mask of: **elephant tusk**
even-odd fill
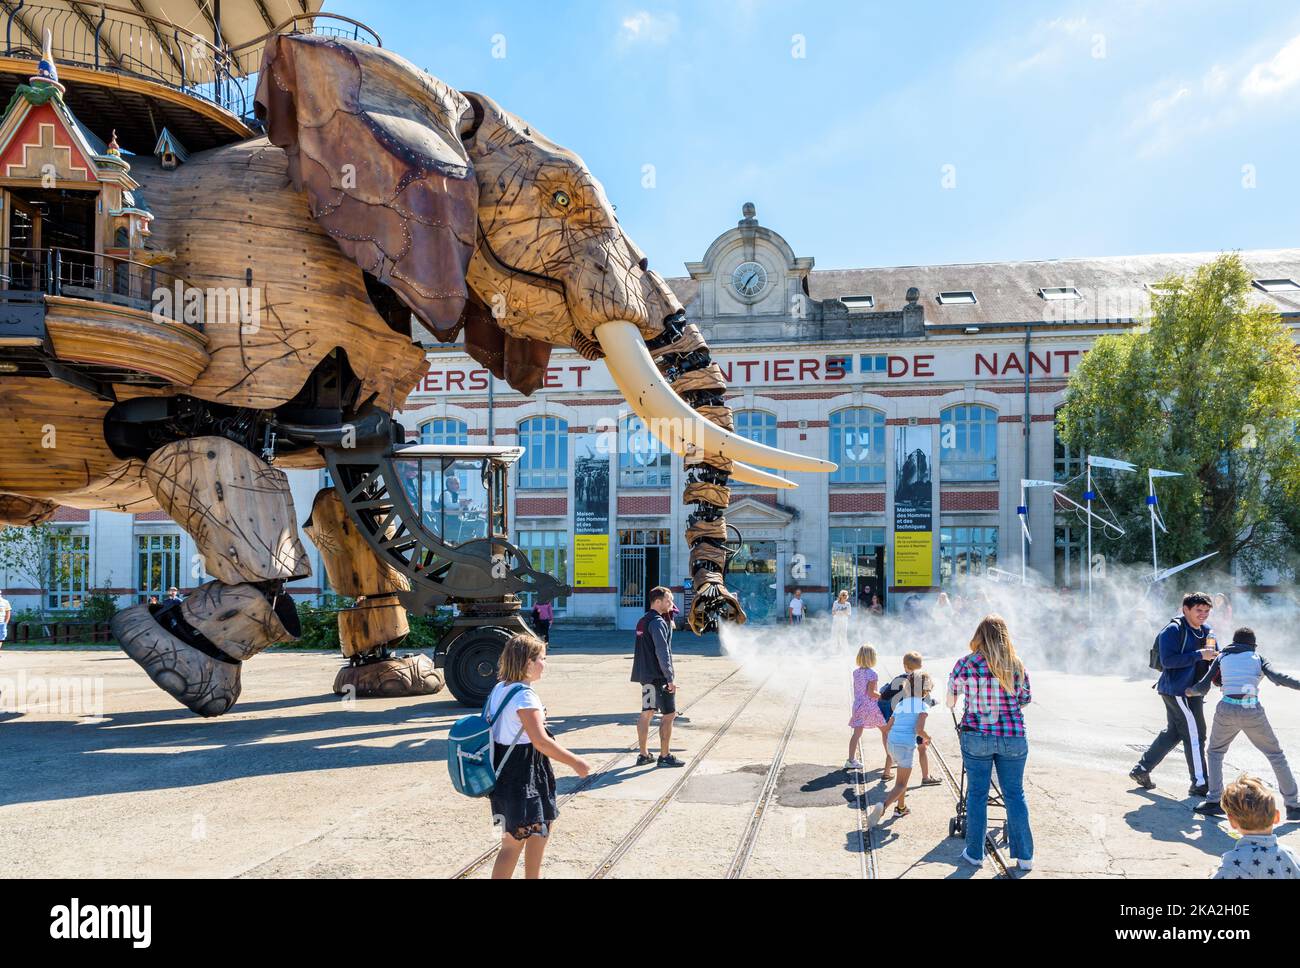
[[[628,321],[612,321],[596,326],[594,334],[605,354],[609,371],[628,403],[655,436],[665,440],[673,450],[692,446],[727,459],[751,461],[782,470],[810,472],[833,472],[838,466],[832,462],[787,452],[747,439],[716,425],[696,413],[669,385],[652,360],[637,327]]]
[[[734,461],[730,473],[731,479],[741,483],[787,490],[798,488],[798,484],[743,463]]]

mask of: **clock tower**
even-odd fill
[[[758,224],[754,203],[745,203],[737,226],[716,238],[700,261],[685,265],[699,289],[688,307],[688,315],[701,326],[706,338],[727,339],[779,338],[796,335],[801,321],[807,319],[811,309],[806,278],[814,263],[813,257],[797,257],[782,236]]]

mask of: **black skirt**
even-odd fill
[[[550,825],[558,815],[555,778],[549,759],[529,743],[519,743],[501,769],[501,764],[509,749],[508,745],[496,744],[493,764],[500,771],[490,801],[495,824],[518,840],[533,836],[548,836]]]

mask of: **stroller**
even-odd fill
[[[949,837],[964,838],[966,834],[967,808],[966,770],[963,756],[958,793],[957,814],[949,820]],[[1005,804],[995,773],[991,778],[990,794],[988,798],[988,806],[1002,810],[1002,827],[1000,840],[1006,842]],[[955,732],[960,733],[960,725],[955,708],[950,708]]]

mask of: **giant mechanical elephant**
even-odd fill
[[[26,517],[58,504],[127,509],[162,507],[194,537],[212,580],[176,609],[133,607],[114,626],[127,651],[173,696],[203,716],[223,713],[238,697],[240,662],[296,631],[284,583],[307,573],[306,556],[294,533],[293,509],[280,467],[322,467],[318,446],[339,428],[397,410],[428,364],[411,338],[413,316],[444,343],[462,339],[470,356],[525,395],[541,387],[552,346],[572,347],[589,360],[604,359],[631,410],[687,465],[689,573],[695,589],[687,619],[697,632],[745,615],[724,583],[730,479],[783,488],[792,484],[740,461],[792,471],[830,471],[830,462],[774,449],[734,434],[724,379],[700,333],[638,247],[622,232],[604,192],[580,159],[482,95],[455,91],[388,50],[319,36],[284,35],[268,43],[255,102],[268,137],[200,153],[175,171],[134,167],[156,213],[155,234],[175,255],[176,274],[199,286],[242,281],[262,294],[259,326],[207,324],[209,365],[188,385],[123,400],[86,418],[102,422],[106,448],[81,481],[35,491],[0,483]],[[332,582],[369,551],[345,542],[319,541]],[[376,596],[395,590],[381,567],[364,570]],[[335,513],[318,498],[314,524]]]

